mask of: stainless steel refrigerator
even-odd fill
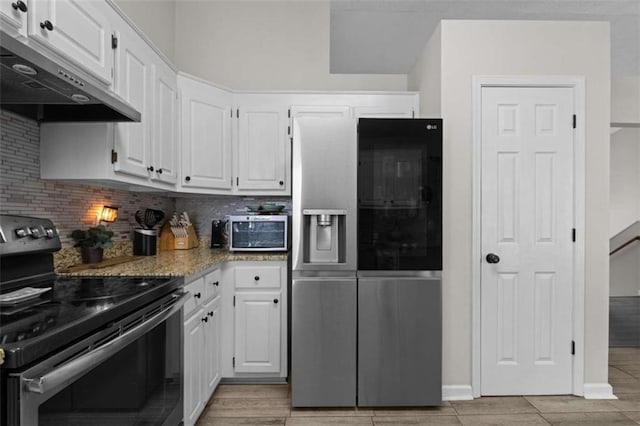
[[[441,310],[442,123],[441,119],[372,119],[312,118],[297,118],[294,124],[293,156],[291,377],[293,406],[413,406],[441,404]]]

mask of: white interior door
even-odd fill
[[[572,393],[572,360],[573,210],[573,88],[515,87],[483,87],[481,93],[482,104],[481,227],[482,242],[481,291],[481,395],[568,394]]]

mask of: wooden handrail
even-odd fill
[[[626,247],[627,246],[636,241],[640,240],[640,235],[639,235],[632,238],[614,250],[610,252],[610,256]]]

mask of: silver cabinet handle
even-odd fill
[[[83,375],[84,373],[110,357],[118,351],[139,338],[180,310],[186,301],[189,293],[182,294],[176,294],[177,300],[168,308],[154,315],[138,326],[94,349],[86,354],[66,363],[42,376],[35,378],[23,378],[22,380],[27,390],[34,393],[44,394],[62,384],[70,382]]]

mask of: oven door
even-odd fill
[[[183,412],[182,311],[187,295],[182,293],[170,295],[162,301],[146,307],[43,361],[35,366],[19,374],[10,375],[7,388],[16,396],[8,395],[15,405],[8,410],[9,424],[16,425],[140,425],[180,425]]]

